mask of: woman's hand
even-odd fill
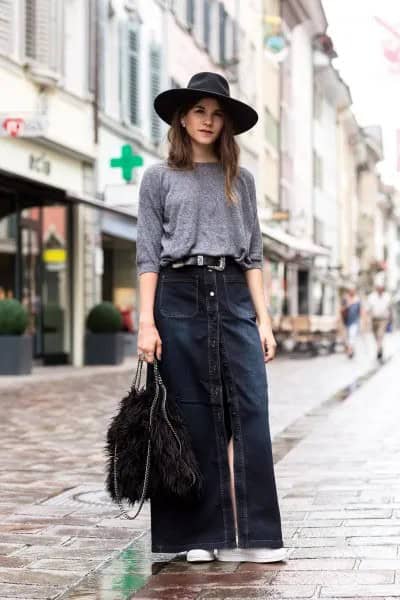
[[[264,353],[264,362],[266,363],[274,359],[276,351],[277,344],[270,326],[261,323],[258,326],[262,348]]]
[[[149,363],[154,363],[154,354],[156,354],[157,359],[161,360],[162,342],[154,322],[140,322],[138,332],[138,356],[142,354],[145,361]]]

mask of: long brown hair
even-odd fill
[[[239,172],[239,156],[240,150],[238,145],[234,138],[234,133],[233,124],[230,115],[224,110],[224,124],[221,132],[215,143],[214,150],[216,155],[222,166],[225,178],[225,193],[228,199],[228,203],[235,203],[237,199],[234,192],[234,181]],[[191,140],[189,135],[185,129],[181,124],[181,118],[197,103],[199,98],[183,105],[175,112],[167,137],[169,142],[168,165],[172,168],[184,170],[190,170],[194,168]]]

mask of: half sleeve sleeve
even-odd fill
[[[137,275],[146,272],[159,272],[160,267],[161,241],[163,229],[163,216],[161,198],[160,173],[155,169],[150,167],[144,172],[139,191],[137,227],[136,258]]]

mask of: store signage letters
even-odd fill
[[[21,137],[34,137],[42,135],[46,132],[47,126],[47,120],[44,115],[32,113],[18,113],[14,114],[10,113],[0,113],[0,137],[10,137],[14,138]]]
[[[29,154],[29,167],[31,170],[41,174],[50,175],[51,169],[51,162],[47,159],[45,153],[39,155]]]

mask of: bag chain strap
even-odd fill
[[[150,408],[149,425],[149,436],[148,440],[144,480],[141,496],[138,508],[134,515],[130,516],[124,507],[119,493],[117,477],[117,444],[114,445],[113,465],[114,489],[116,497],[120,510],[120,516],[126,519],[133,520],[139,515],[144,504],[148,489],[150,478],[151,456],[151,434],[150,436],[154,413],[158,401],[160,386],[161,386],[163,396],[162,401],[162,412],[168,426],[176,439],[179,449],[179,453],[181,453],[181,442],[168,417],[166,405],[166,397],[167,399],[166,389],[159,372],[156,359],[154,359],[154,370],[156,387],[155,391],[155,395]],[[135,377],[134,383],[134,387],[137,391],[137,385],[141,378],[143,359],[139,359],[138,366]]]

